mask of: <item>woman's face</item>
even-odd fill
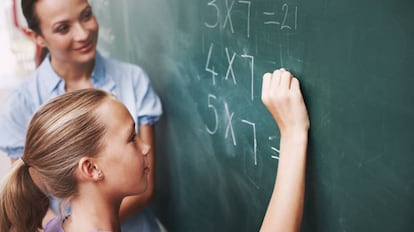
[[[63,1],[49,0],[39,0],[34,7],[39,20],[41,34],[36,36],[36,42],[40,45],[48,48],[54,62],[84,63],[90,61],[95,57],[98,33],[99,27],[97,21],[87,0],[67,0]]]
[[[104,175],[103,181],[106,183],[105,192],[110,194],[115,197],[122,197],[142,193],[146,190],[148,183],[148,176],[149,168],[146,160],[146,156],[149,152],[150,146],[144,143],[136,134],[134,122],[129,112],[124,105],[114,99],[108,99],[98,109],[99,118],[103,121],[106,129],[105,137],[103,139],[104,146],[101,152],[99,153],[97,162]]]

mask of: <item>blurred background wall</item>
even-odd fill
[[[0,0],[0,110],[2,110],[4,100],[10,92],[19,85],[24,78],[34,70],[35,66],[35,56],[36,48],[32,41],[26,37],[20,28],[26,25],[19,8],[20,4],[20,0]],[[0,179],[11,167],[9,159],[4,153],[0,152]]]

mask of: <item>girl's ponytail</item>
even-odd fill
[[[12,170],[0,190],[0,232],[33,232],[42,227],[42,221],[49,207],[49,200],[47,195],[52,195],[67,202],[78,192],[78,179],[76,173],[79,161],[87,155],[93,157],[97,155],[103,149],[106,130],[104,125],[99,118],[98,109],[106,99],[114,97],[107,92],[95,89],[85,89],[70,92],[54,98],[40,108],[33,116],[27,130],[23,155],[23,159],[16,161]]]
[[[15,231],[19,232],[28,231],[38,231],[38,229],[42,228],[42,221],[49,207],[49,200],[45,193],[42,192],[35,184],[29,172],[30,167],[21,160],[17,160],[14,164],[12,169],[3,181],[0,191],[0,231]]]

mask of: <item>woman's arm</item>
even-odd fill
[[[288,232],[299,231],[302,219],[305,183],[306,154],[308,138],[308,132],[310,125],[308,115],[300,89],[299,81],[283,68],[275,71],[273,74],[268,73],[263,76],[262,100],[263,102],[274,118],[279,128],[281,136],[280,145],[280,156],[275,185],[271,199],[261,228],[261,232],[268,231],[273,231]]]
[[[142,141],[151,146],[151,150],[147,156],[147,159],[150,170],[148,177],[148,184],[147,188],[145,192],[137,196],[132,196],[124,198],[121,205],[120,212],[120,217],[121,221],[126,219],[142,209],[148,206],[152,202],[154,194],[155,186],[155,148],[153,126],[151,125],[143,125],[139,127],[139,136]]]

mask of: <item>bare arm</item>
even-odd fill
[[[288,72],[283,69],[279,69],[272,74],[264,74],[263,81],[262,98],[263,102],[274,118],[280,130],[281,135],[280,148],[280,157],[276,180],[272,196],[261,228],[261,232],[273,231],[288,232],[299,231],[302,219],[305,183],[306,154],[308,138],[308,132],[310,125],[306,107],[299,86],[299,81]]]
[[[132,196],[124,198],[121,204],[120,215],[121,222],[134,214],[140,210],[148,206],[152,201],[154,195],[155,185],[155,161],[154,134],[152,125],[144,125],[139,127],[139,138],[147,144],[151,146],[150,152],[147,156],[147,160],[150,168],[150,172],[148,176],[148,185],[147,190],[143,193],[137,196]]]

